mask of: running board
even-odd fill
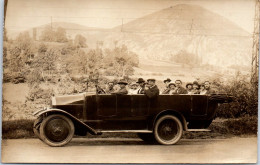
[[[208,129],[188,129],[185,131],[192,132],[210,132],[212,130]]]
[[[103,131],[99,131],[97,132],[106,133],[151,133],[154,131],[146,130],[101,130]]]

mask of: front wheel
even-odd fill
[[[183,127],[181,122],[177,117],[170,115],[167,115],[163,116],[156,121],[154,129],[154,136],[158,143],[166,145],[171,145],[177,143],[180,139],[182,135],[183,131]]]
[[[40,126],[42,122],[43,118],[41,116],[37,118],[34,122],[33,127],[33,131],[36,136],[41,140],[40,131]]]
[[[62,115],[51,115],[46,118],[43,121],[40,127],[40,135],[43,141],[47,144],[54,147],[61,146],[65,145],[70,142],[73,137],[75,130],[73,122],[68,118]]]

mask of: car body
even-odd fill
[[[144,141],[156,141],[162,144],[174,144],[178,142],[182,135],[182,131],[205,130],[211,123],[217,111],[218,104],[232,101],[232,97],[227,95],[160,95],[154,98],[149,98],[143,94],[132,95],[104,94],[94,94],[82,93],[84,94],[57,96],[52,98],[52,107],[43,109],[34,113],[38,117],[34,124],[34,131],[43,141],[51,146],[61,146],[66,144],[70,141],[74,134],[79,135],[84,135],[88,132],[95,135],[99,135],[105,132],[137,132]]]

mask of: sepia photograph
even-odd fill
[[[260,0],[255,0],[4,0],[3,44],[2,57],[3,61],[2,98],[2,120],[1,163],[8,163],[174,163],[210,164],[222,163],[257,163],[258,101],[259,53],[259,20]]]

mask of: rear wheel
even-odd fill
[[[61,146],[65,145],[70,142],[73,137],[75,130],[73,122],[68,118],[62,115],[51,115],[46,118],[43,121],[40,127],[40,135],[42,139],[47,145],[58,147],[56,146]]]
[[[182,124],[178,118],[174,116],[170,115],[166,115],[164,116],[163,116],[156,121],[154,129],[154,136],[158,143],[166,145],[171,145],[177,143],[180,139],[182,135],[183,131],[183,127]]]

